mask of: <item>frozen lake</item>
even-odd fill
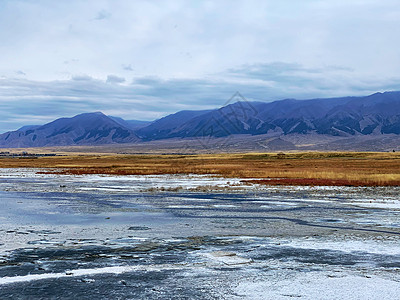
[[[72,298],[85,299],[364,299],[396,299],[400,293],[400,188],[300,187],[267,187],[243,184],[240,179],[226,179],[199,175],[151,176],[103,176],[95,175],[79,176],[40,174],[31,169],[0,169],[0,299]]]

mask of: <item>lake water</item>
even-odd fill
[[[75,176],[40,174],[31,169],[0,169],[0,299],[278,299],[396,299],[400,293],[400,201],[398,188],[280,187],[267,187],[245,184],[239,179],[225,179],[198,175],[176,176]]]

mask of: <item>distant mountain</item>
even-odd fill
[[[5,133],[0,136],[0,146],[13,147],[30,147],[53,146],[76,145],[92,145],[135,142],[139,140],[134,131],[122,125],[100,112],[95,113],[87,113],[78,115],[72,118],[64,118],[58,119],[50,123],[35,128],[27,129],[23,127],[19,130]]]
[[[343,136],[381,134],[400,134],[400,92],[385,92],[363,97],[350,97],[323,99],[301,100],[287,99],[269,103],[255,102],[239,102],[211,111],[200,114],[189,119],[185,119],[164,131],[162,125],[156,130],[150,126],[143,128],[138,132],[141,137],[147,139],[161,139],[179,137],[195,137],[204,136],[221,137],[236,134],[242,134],[257,135],[271,133],[286,135],[291,134],[321,134],[335,136]],[[165,117],[165,121],[178,114]]]
[[[109,116],[107,116],[118,123],[123,126],[129,128],[133,130],[137,130],[141,128],[145,127],[152,123],[152,121],[131,120],[125,120],[119,117]]]
[[[239,136],[242,144],[248,139],[249,143],[254,140],[249,137],[264,136],[273,137],[266,143],[257,138],[258,146],[270,149],[295,149],[296,145],[312,145],[306,141],[312,139],[316,145],[319,136],[321,141],[327,137],[347,138],[346,149],[350,147],[351,143],[358,144],[364,150],[373,139],[377,146],[373,149],[380,149],[378,144],[386,139],[372,138],[387,135],[400,135],[400,92],[385,92],[362,97],[350,97],[304,100],[287,99],[268,103],[262,102],[237,102],[215,110],[189,111],[181,111],[152,122],[138,121],[127,121],[117,117],[107,116],[101,113],[93,113],[83,114],[70,118],[62,118],[41,126],[25,126],[17,130],[0,135],[0,146],[7,147],[30,147],[68,145],[94,145],[120,143],[128,143],[169,139],[195,138],[221,138],[229,136]],[[289,136],[296,136],[291,142]]]
[[[213,111],[211,110],[203,110],[199,111],[181,111],[167,116],[155,121],[149,125],[136,131],[139,137],[140,137],[144,140],[154,140],[175,137],[182,137],[184,136],[175,134],[178,128],[182,127],[186,123],[195,118],[199,116],[205,115]]]

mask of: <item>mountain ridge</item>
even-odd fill
[[[7,147],[27,147],[110,144],[131,143],[171,139],[200,138],[204,137],[219,138],[235,135],[254,136],[258,135],[273,134],[277,136],[285,136],[293,134],[301,135],[324,135],[338,137],[348,137],[367,136],[391,134],[400,135],[400,92],[392,91],[360,97],[353,97],[319,98],[306,100],[286,99],[270,102],[253,102],[241,101],[226,105],[218,109],[194,111],[180,111],[151,122],[134,120],[128,121],[118,117],[107,116],[100,112],[80,114],[71,118],[61,118],[40,126],[25,126],[15,131],[11,131],[0,135],[0,146]],[[283,144],[282,140],[277,140],[277,145]]]
[[[84,145],[95,145],[115,143],[137,142],[139,139],[136,135],[133,130],[123,126],[100,112],[93,113],[85,113],[77,115],[71,118],[61,118],[33,129],[12,131],[0,135],[0,145],[11,147],[32,147],[55,146]]]

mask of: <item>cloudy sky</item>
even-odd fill
[[[99,111],[128,119],[151,120],[179,110],[216,108],[222,105],[238,90],[247,100],[268,101],[289,98],[301,99],[350,95],[365,95],[379,91],[400,90],[400,2],[396,0],[269,0],[251,1],[247,0],[183,1],[95,0],[91,1],[63,0],[0,0],[0,133],[29,124],[43,124],[56,118],[86,112]]]

